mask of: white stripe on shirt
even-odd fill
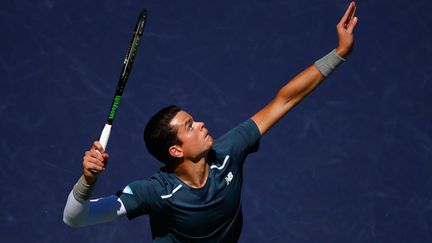
[[[181,184],[179,185],[169,194],[165,195],[161,195],[162,200],[163,199],[166,199],[172,197],[174,193],[176,193],[182,186]]]
[[[224,160],[223,164],[222,165],[218,167],[217,165],[213,165],[209,168],[213,169],[215,168],[219,170],[220,170],[224,168],[230,156],[228,155],[227,155]]]

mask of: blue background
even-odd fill
[[[108,147],[111,156],[109,168],[99,179],[94,196],[110,195],[134,180],[149,177],[161,165],[146,152],[142,137],[143,127],[151,115],[166,105],[177,104],[194,115],[196,120],[204,122],[215,138],[252,115],[267,103],[284,83],[337,46],[335,26],[350,2],[338,0],[286,1],[267,0],[169,1],[132,0],[116,1],[16,0],[4,2],[0,10],[0,70],[1,74],[0,137],[0,242],[147,242],[151,240],[147,216],[129,222],[124,218],[111,223],[75,229],[62,224],[62,213],[68,193],[80,175],[82,155],[99,136],[104,124],[138,12],[145,6],[150,12],[143,39],[116,118]],[[346,62],[263,138],[260,151],[250,157],[245,168],[244,203],[245,220],[241,242],[432,242],[432,76],[432,16],[432,2],[425,0],[406,1],[398,0],[359,0],[355,50]]]

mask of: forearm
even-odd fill
[[[293,104],[290,106],[293,106],[303,99],[303,98],[317,87],[321,82],[323,80],[333,72],[345,59],[339,56],[337,48],[326,55],[322,58],[316,61],[315,64],[306,69],[291,80],[279,91],[278,95],[282,102],[288,103],[288,102]]]
[[[278,121],[290,110],[311,92],[344,60],[336,55],[335,51],[331,52],[297,75],[281,88],[273,100],[261,110],[252,117],[252,118],[257,125],[262,135]]]
[[[311,65],[311,66],[307,68],[292,79],[284,86],[278,91],[276,98],[277,100],[290,108],[296,104],[304,98],[308,94],[316,88],[321,82],[325,78],[320,72],[315,65]]]
[[[292,108],[298,103],[318,85],[324,78],[314,64],[300,73],[281,88],[273,100],[251,118],[256,124],[262,136],[263,135]]]

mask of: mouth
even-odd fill
[[[211,136],[208,131],[209,130],[206,130],[204,138],[207,139],[207,138],[211,138]]]

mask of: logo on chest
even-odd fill
[[[227,184],[228,185],[229,185],[233,178],[233,175],[231,171],[230,171],[225,178],[225,180]]]

